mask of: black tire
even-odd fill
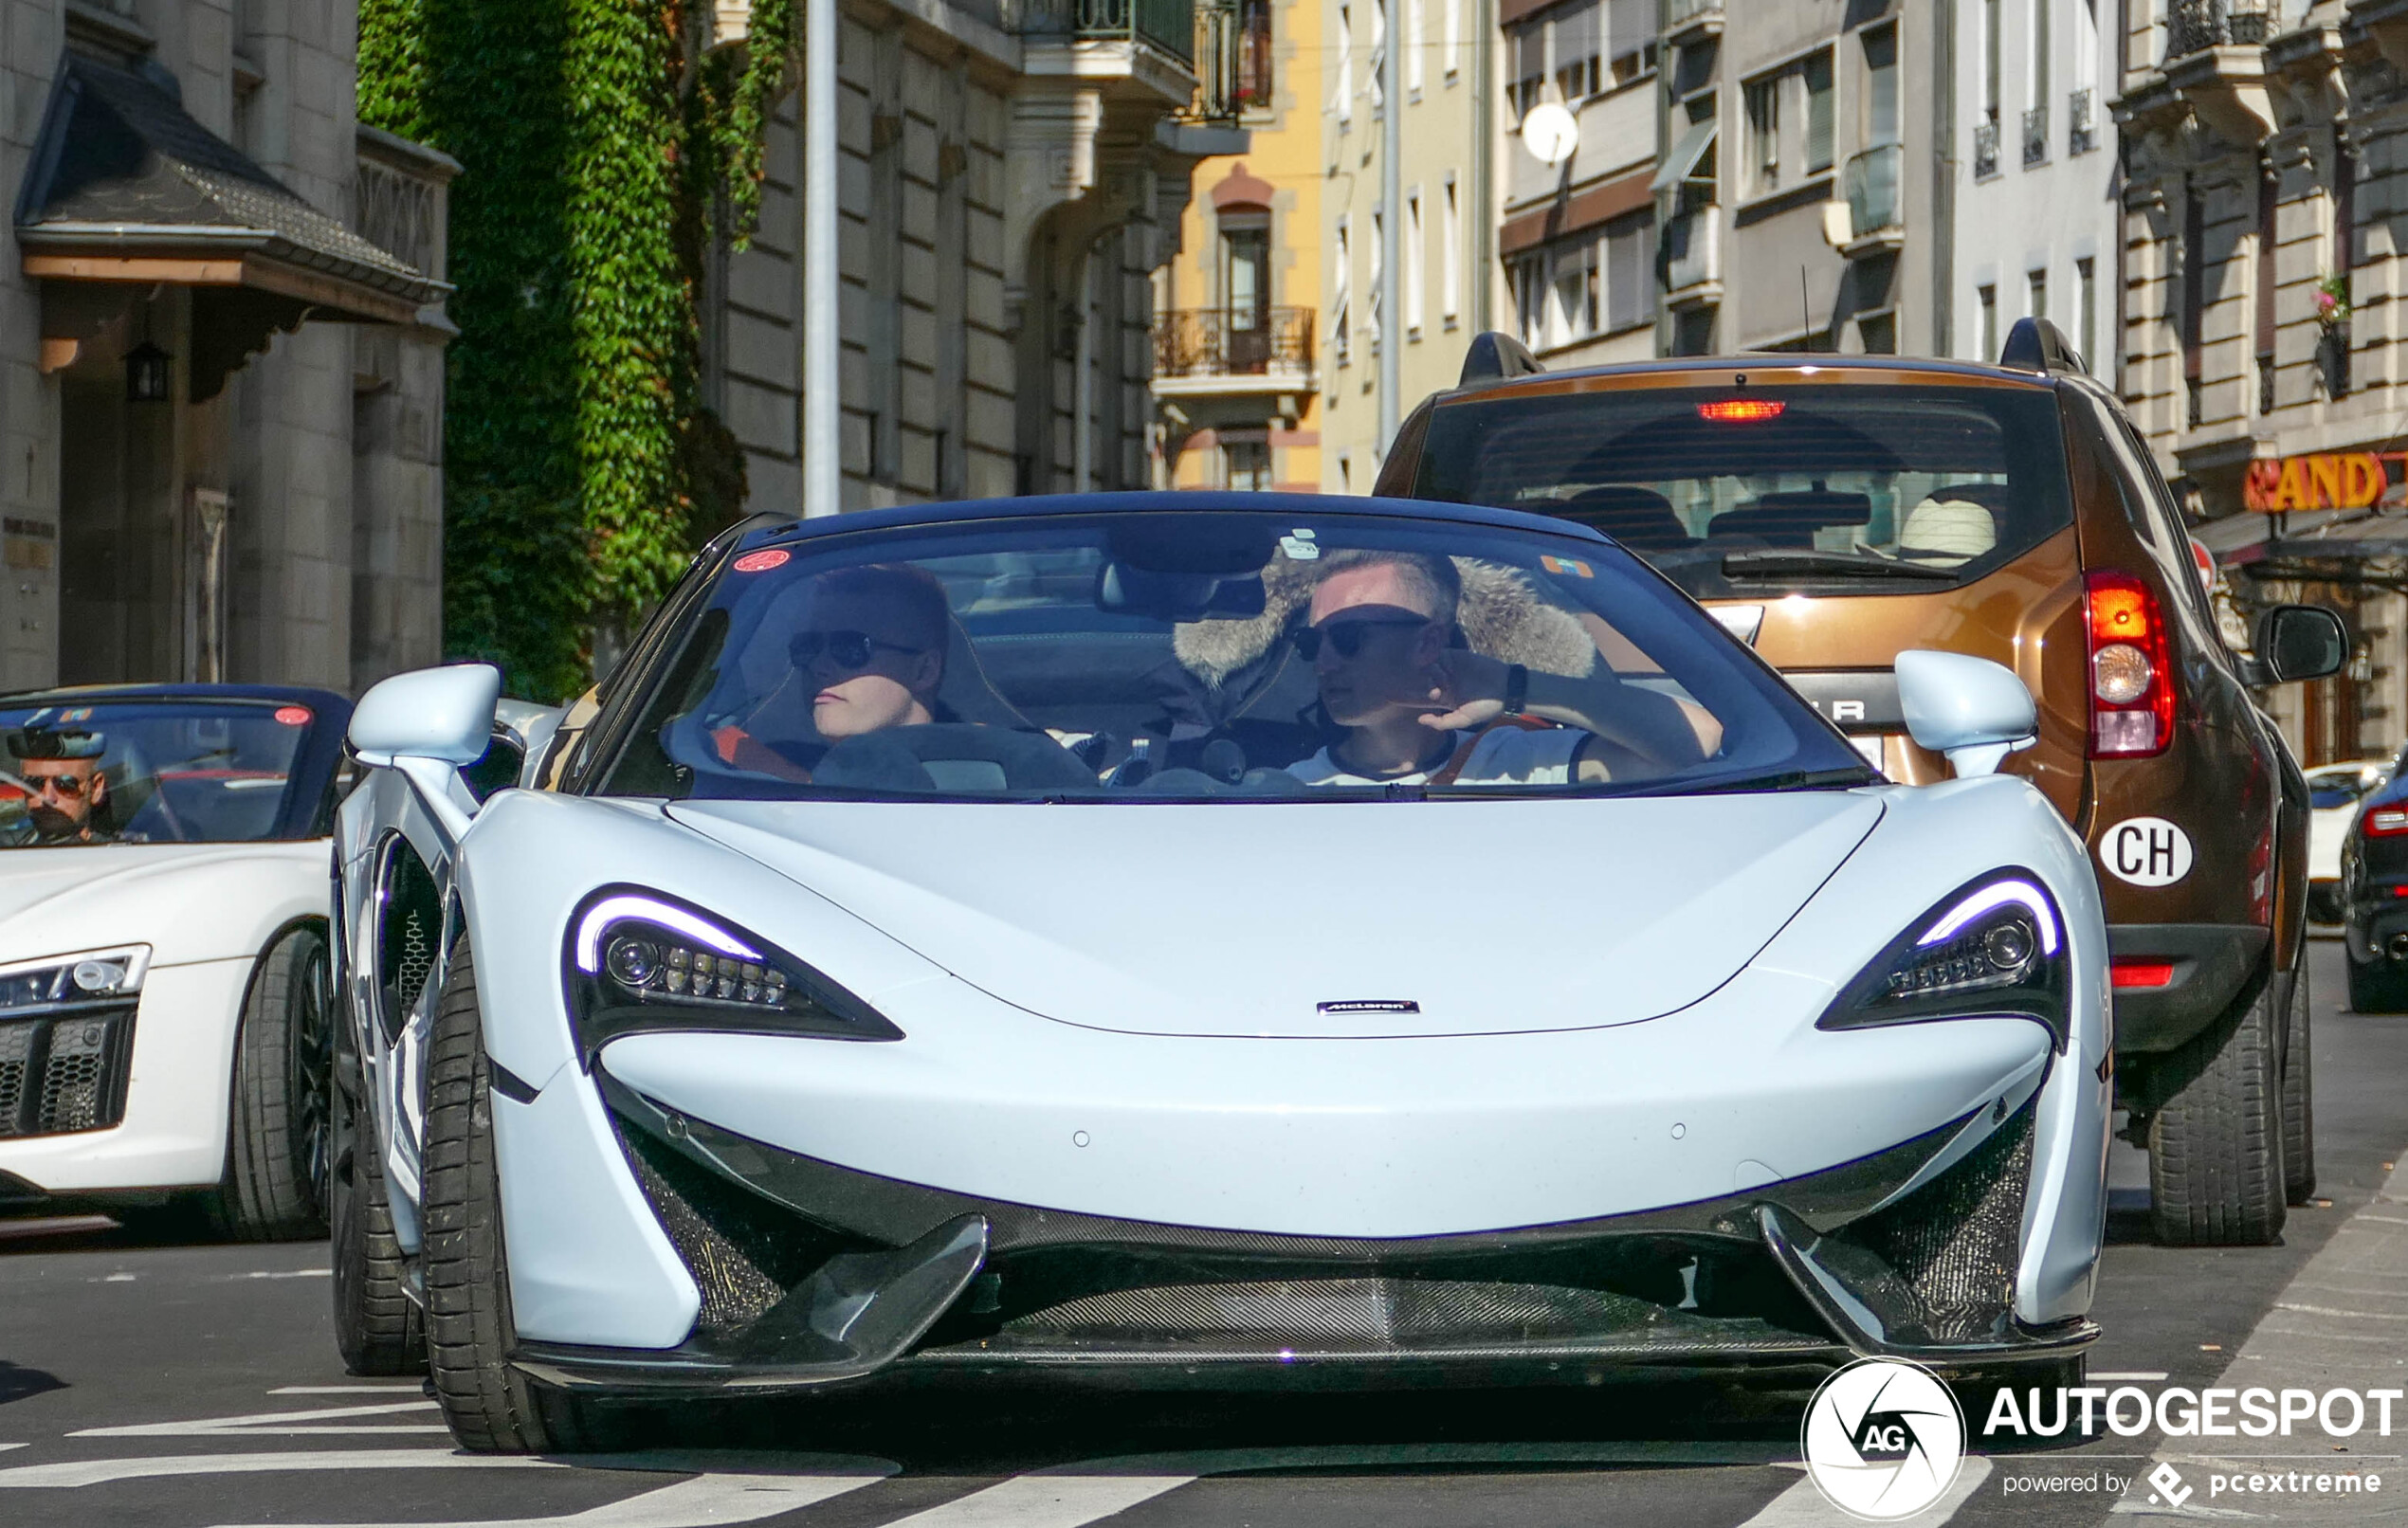
[[[2174,1051],[2162,1064],[2176,1088],[2157,1108],[2148,1124],[2153,1228],[2158,1241],[2171,1246],[2270,1246],[2279,1238],[2285,1223],[2283,1136],[2275,1028],[2282,984],[2271,971],[2246,1007]]]
[[[2386,1014],[2408,1010],[2408,985],[2389,961],[2380,958],[2364,964],[2345,955],[2349,999],[2352,1010],[2361,1014]]]
[[[360,1067],[349,1045],[338,1043],[336,1075],[330,1098],[332,1292],[335,1336],[349,1373],[384,1376],[425,1373],[428,1363],[423,1314],[404,1287],[404,1254],[395,1238],[383,1176],[379,1143],[360,1127],[369,1116]]]
[[[464,933],[449,962],[429,1043],[424,1200],[426,1221],[424,1260],[429,1367],[437,1400],[455,1439],[464,1449],[477,1453],[570,1452],[612,1446],[615,1418],[590,1400],[530,1381],[506,1362],[515,1338],[493,1139],[488,1076],[470,948]]]
[[[2295,1206],[2308,1204],[2317,1188],[2311,1044],[2311,1004],[2306,949],[2301,950],[2295,969],[2285,1021],[2285,1045],[2281,1075],[2284,1181],[2287,1203]]]
[[[245,1241],[308,1239],[327,1234],[328,1084],[332,1056],[332,999],[324,929],[304,923],[283,933],[258,960],[246,999],[235,1047],[227,1172],[212,1207],[230,1237]]]

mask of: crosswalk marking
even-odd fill
[[[705,1474],[604,1505],[568,1514],[438,1523],[278,1525],[274,1528],[731,1528],[803,1508],[877,1483],[894,1472],[895,1466],[886,1464],[882,1470],[859,1473]]]
[[[1800,1479],[1742,1524],[1740,1528],[1852,1528],[1858,1520],[1830,1502],[1809,1477]],[[1940,1499],[1922,1512],[1895,1521],[1903,1528],[1938,1528],[1948,1521],[1992,1474],[1992,1463],[1984,1457],[1972,1456],[1965,1458],[1955,1481]]]
[[[142,1437],[242,1435],[443,1433],[448,1430],[440,1423],[342,1423],[340,1419],[438,1410],[438,1402],[422,1396],[397,1402],[82,1429],[67,1434],[72,1437]]]
[[[1078,1528],[1194,1482],[1195,1475],[1144,1476],[1033,1474],[1013,1477],[990,1487],[893,1521],[885,1528]]]
[[[411,1468],[566,1468],[561,1461],[522,1456],[465,1454],[436,1447],[366,1450],[320,1450],[246,1454],[209,1454],[73,1462],[0,1469],[0,1488],[77,1487],[126,1480],[236,1473]]]

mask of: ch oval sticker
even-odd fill
[[[2193,845],[2183,829],[2170,821],[2157,817],[2135,817],[2112,826],[2101,836],[2096,853],[2107,871],[2127,883],[2152,887],[2171,884],[2185,879],[2193,864]]]

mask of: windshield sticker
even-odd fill
[[[1560,557],[1550,555],[1541,555],[1541,567],[1550,573],[1587,579],[1594,577],[1594,571],[1590,564],[1582,560]]]
[[[2174,823],[2159,817],[2129,818],[2107,828],[2100,839],[2097,853],[2102,865],[2126,883],[2148,887],[2168,885],[2185,879],[2194,862],[2193,845],[2184,830]]]
[[[746,554],[734,560],[733,570],[741,573],[754,573],[769,571],[782,566],[790,560],[791,554],[783,548],[768,548]]]
[[[1281,544],[1283,550],[1291,560],[1315,560],[1320,555],[1320,549],[1312,540],[1304,539],[1312,534],[1307,530],[1300,535],[1291,535],[1282,537]]]
[[[300,726],[307,724],[312,717],[312,712],[306,707],[296,705],[280,706],[273,714],[273,719],[278,723],[288,726]]]

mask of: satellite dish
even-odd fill
[[[1521,127],[1522,139],[1525,148],[1545,166],[1554,168],[1567,162],[1578,150],[1579,135],[1578,122],[1573,112],[1560,102],[1546,101],[1534,106],[1525,117]]]

